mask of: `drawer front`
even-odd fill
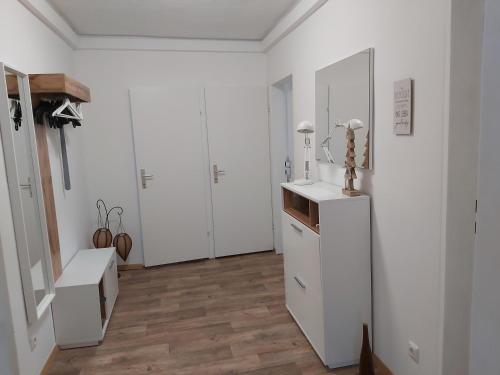
[[[325,361],[325,330],[324,321],[323,304],[321,296],[298,283],[293,273],[288,273],[285,277],[286,299],[287,307],[292,314],[312,345],[323,361]]]
[[[322,290],[321,285],[319,247],[319,236],[287,214],[283,212],[283,239],[285,263],[285,279],[286,301],[288,308],[293,315],[315,349],[323,360],[325,360],[324,320]]]
[[[292,217],[283,212],[283,245],[284,249],[285,265],[296,272],[300,281],[306,285],[310,289],[314,290],[316,293],[321,294],[321,277],[320,254],[320,238],[318,234],[314,232]]]

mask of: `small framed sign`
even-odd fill
[[[393,124],[394,134],[399,135],[412,135],[412,83],[414,82],[409,78],[407,79],[401,80],[394,83],[394,109]]]

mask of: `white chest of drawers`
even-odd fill
[[[105,249],[98,249],[80,250],[69,263],[56,283],[56,295],[52,306],[56,340],[57,344],[63,349],[96,345],[103,340],[118,294],[118,280],[115,248],[107,248]]]
[[[371,267],[370,232],[370,203],[368,196],[348,197],[343,195],[340,187],[321,182],[306,186],[298,186],[291,184],[283,184],[283,206],[282,219],[285,274],[286,303],[288,309],[325,365],[332,368],[358,364],[362,335],[362,324],[367,323],[371,329]]]

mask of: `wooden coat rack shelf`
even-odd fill
[[[62,264],[61,260],[59,236],[54,196],[46,130],[46,126],[42,124],[35,124],[36,138],[45,209],[50,247],[54,278],[56,282],[62,273]],[[29,76],[33,109],[37,107],[43,98],[54,98],[67,97],[73,102],[91,102],[90,88],[62,73],[60,74],[34,74]],[[14,77],[7,77],[7,85],[9,94],[14,95],[19,93],[17,79]]]
[[[90,89],[86,86],[62,73],[57,74],[33,74],[29,75],[30,85],[30,90],[32,95],[32,99],[40,100],[41,98],[62,97],[60,96],[68,97],[73,102],[90,102],[91,98],[90,93]],[[9,76],[7,78],[8,94],[18,94],[17,78],[13,76]]]

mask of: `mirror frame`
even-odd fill
[[[375,48],[366,48],[366,49],[359,51],[339,60],[317,69],[315,72],[315,94],[316,92],[316,77],[319,72],[338,63],[346,60],[361,53],[368,52],[369,58],[369,168],[362,168],[358,165],[355,169],[372,171],[374,167],[374,162],[373,158],[374,152],[374,104],[374,58]],[[344,168],[343,163],[335,163],[333,164],[323,160],[316,158],[316,153],[315,158],[317,162],[330,165],[335,165],[341,168]],[[317,120],[317,115],[315,109],[315,124]]]
[[[48,233],[38,155],[30,89],[29,76],[1,62],[0,68],[4,75],[3,79],[0,79],[0,129],[1,133],[0,152],[4,159],[6,176],[11,175],[17,175],[16,159],[14,149],[13,129],[11,125],[8,90],[5,73],[12,73],[18,77],[19,94],[23,115],[25,119],[30,143],[37,201],[43,240],[42,249],[42,260],[45,266],[47,284],[46,288],[47,292],[43,299],[37,305],[32,280],[31,267],[27,242],[26,232],[19,233],[15,228],[25,228],[22,211],[20,191],[16,181],[7,178],[8,190],[10,198],[10,206],[14,226],[15,238],[27,318],[28,322],[32,324],[39,320],[51,304],[55,296],[55,290]]]

